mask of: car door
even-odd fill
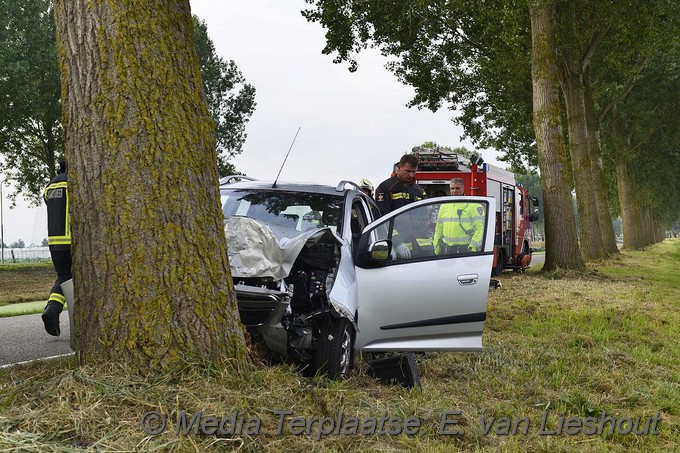
[[[495,199],[487,197],[456,197],[448,196],[412,203],[369,224],[362,233],[355,261],[358,292],[358,328],[355,347],[363,350],[380,351],[410,351],[479,350],[486,313],[486,308],[493,258]],[[480,243],[476,250],[445,244],[454,239],[452,231],[462,229],[473,242]]]

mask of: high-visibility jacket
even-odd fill
[[[48,232],[48,243],[50,250],[70,250],[71,242],[71,236],[69,220],[69,206],[67,184],[67,177],[65,172],[61,172],[50,181],[49,185],[45,188],[43,196],[47,206]]]
[[[426,198],[424,190],[415,183],[409,184],[405,184],[400,181],[396,175],[380,183],[375,192],[375,201],[382,215],[387,214],[401,207],[413,202]]]
[[[439,211],[433,239],[436,254],[442,253],[442,245],[449,246],[465,246],[471,251],[478,251],[482,249],[482,243],[484,231],[484,209],[479,203],[449,203],[441,206]]]

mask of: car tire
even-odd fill
[[[355,334],[353,326],[350,321],[345,318],[335,318],[329,317],[321,322],[319,333],[317,348],[314,355],[313,363],[315,371],[320,374],[325,374],[332,379],[346,379],[348,376],[353,364],[354,344]]]

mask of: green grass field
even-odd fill
[[[131,376],[121,364],[79,367],[73,358],[0,371],[0,448],[27,451],[62,451],[81,449],[120,451],[154,450],[163,451],[360,451],[593,451],[597,452],[680,451],[680,263],[680,241],[675,240],[593,264],[586,273],[558,272],[502,275],[503,288],[491,291],[482,353],[432,353],[418,357],[422,391],[380,384],[367,377],[360,360],[353,376],[345,382],[303,377],[293,367],[256,365],[252,370],[236,372],[216,365],[191,367],[168,374],[145,377]],[[231,418],[242,422],[240,433],[221,436],[189,432],[175,434],[175,424],[183,410],[188,420],[200,410],[231,427]],[[373,433],[371,416],[378,421],[385,413],[389,419],[386,429],[404,428],[395,422],[412,417],[421,424],[414,434]],[[141,431],[142,414],[155,410],[168,417],[168,427],[155,438]],[[443,415],[452,412],[457,424],[445,427],[459,431],[459,435],[440,434]],[[347,417],[356,417],[366,427],[355,435],[342,435],[342,430],[353,431]],[[309,433],[296,434],[289,424],[292,417],[299,417]],[[279,433],[279,411],[291,410]],[[625,434],[638,420],[637,428],[650,434]],[[335,422],[339,433],[321,434]],[[312,417],[329,417],[322,424]],[[252,426],[259,420],[259,431]]]

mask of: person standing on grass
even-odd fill
[[[47,333],[53,336],[60,336],[59,315],[63,310],[66,300],[60,284],[72,278],[71,263],[71,239],[68,208],[67,176],[66,165],[65,161],[60,161],[57,174],[50,182],[44,191],[44,197],[47,207],[48,231],[48,243],[52,260],[57,276],[46,306],[42,315],[44,326]]]

